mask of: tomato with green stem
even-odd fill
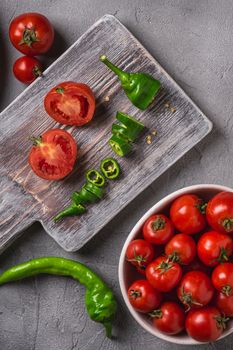
[[[186,265],[190,264],[194,259],[196,255],[196,244],[193,238],[189,235],[184,234],[180,233],[182,234],[177,234],[166,244],[165,249],[165,253],[168,258],[173,261]]]
[[[208,203],[206,210],[206,214],[207,220],[210,226],[215,230],[219,232],[226,233],[233,233],[233,192],[220,192],[211,199]]]
[[[206,305],[210,302],[213,297],[214,293],[214,289],[212,285],[210,277],[204,273],[200,271],[190,271],[185,274],[182,278],[177,290],[177,294],[180,301],[182,302],[188,312],[192,308],[197,308],[202,307]]]
[[[233,241],[231,237],[224,234],[214,231],[210,231],[203,234],[200,238],[197,245],[197,251],[199,259],[206,265],[212,267],[224,262],[228,261],[233,252]]]
[[[73,169],[76,160],[77,154],[77,146],[75,141],[71,134],[61,129],[53,129],[47,131],[38,138],[33,137],[32,140],[34,144],[30,152],[29,157],[29,163],[32,169],[36,175],[44,179],[49,180],[58,180],[63,178],[69,174]]]
[[[228,317],[233,317],[233,294],[229,296],[221,292],[217,292],[215,299],[215,304],[221,312],[223,314]]]
[[[26,56],[22,56],[16,60],[13,66],[13,72],[16,78],[20,81],[25,84],[29,84],[35,80],[38,77],[42,75],[42,66],[38,59],[37,59],[33,57]]]
[[[188,234],[193,234],[198,233],[204,229],[206,225],[205,211],[206,205],[204,201],[201,198],[194,194],[186,194],[177,198],[172,204],[170,210],[170,217],[176,229],[183,233]]]
[[[153,318],[153,325],[161,332],[166,334],[173,335],[180,333],[184,328],[185,324],[185,314],[181,306],[174,302],[170,301],[166,301],[161,304],[161,305],[158,310],[154,310],[148,314]]]
[[[169,241],[174,234],[174,227],[170,219],[166,216],[162,214],[155,214],[153,215],[147,219],[143,226],[143,235],[145,240],[153,244],[159,245],[164,244]]]
[[[128,296],[130,304],[134,307],[134,309],[140,312],[145,313],[151,312],[153,310],[158,307],[162,299],[162,297],[161,293],[154,289],[147,280],[137,280],[129,287],[128,292]]]
[[[54,31],[53,27],[50,22],[45,16],[38,13],[24,13],[14,18],[10,24],[9,31],[9,35],[11,42],[16,49],[26,55],[31,56],[39,55],[43,54],[48,51],[52,44],[54,39]]]
[[[212,273],[212,282],[215,288],[219,291],[226,295],[233,295],[233,263],[223,263],[225,264],[220,264],[216,266]]]
[[[137,239],[132,241],[131,241],[127,248],[126,253],[126,258],[132,265],[136,266],[139,272],[142,272],[150,262],[154,259],[155,253],[154,247],[148,242],[142,239]]]
[[[185,327],[187,332],[189,336],[196,340],[200,342],[211,342],[217,340],[222,334],[226,327],[226,325],[229,319],[221,315],[221,314],[218,308],[211,306],[207,306],[202,308],[194,310],[191,310],[188,314],[186,318]]]
[[[154,288],[162,292],[168,292],[172,290],[178,284],[180,280],[182,275],[182,271],[181,267],[178,263],[170,261],[170,260],[166,258],[168,257],[160,256],[149,264],[146,269],[146,277],[147,279]]]

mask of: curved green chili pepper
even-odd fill
[[[74,202],[72,202],[70,206],[67,207],[57,214],[53,219],[56,222],[60,220],[62,218],[75,215],[80,215],[86,212],[86,208],[81,204],[77,204]]]
[[[117,161],[118,160],[116,160],[112,158],[107,158],[103,160],[102,159],[100,166],[102,172],[106,178],[111,179],[116,179],[119,177],[120,173],[120,167]]]
[[[104,186],[105,182],[105,180],[103,176],[99,173],[100,172],[94,169],[90,169],[92,170],[87,171],[86,176],[87,181],[99,187],[100,187]]]
[[[101,278],[90,269],[84,265],[76,261],[57,257],[45,257],[41,258],[37,258],[12,267],[5,271],[0,276],[0,285],[13,281],[21,280],[23,278],[35,276],[39,274],[48,274],[66,276],[71,277],[78,281],[86,287],[85,300],[87,311],[91,319],[95,321],[103,324],[106,330],[106,335],[111,338],[112,324],[113,318],[116,312],[117,304],[114,296],[110,288],[103,282]]]
[[[159,90],[161,85],[159,81],[155,79],[151,76],[149,74],[137,72],[138,73],[133,73],[125,72],[120,69],[109,61],[105,55],[101,55],[100,60],[110,69],[116,74],[121,82],[122,87],[130,101],[139,109],[144,110],[149,106],[155,97]]]

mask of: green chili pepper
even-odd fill
[[[62,218],[75,215],[79,215],[83,214],[86,210],[86,208],[81,204],[77,204],[74,202],[72,202],[70,206],[67,207],[57,214],[53,219],[56,222]]]
[[[135,141],[137,137],[138,137],[140,133],[144,128],[145,126],[140,122],[128,115],[122,112],[117,112],[116,119],[120,121],[121,122],[123,127],[127,130],[128,139],[131,141]]]
[[[121,137],[127,141],[129,140],[131,141],[133,140],[130,140],[130,136],[128,130],[128,128],[123,125],[119,125],[114,123],[113,125],[112,123],[112,134],[116,135],[120,135],[120,137]]]
[[[92,169],[90,170],[86,173],[86,177],[87,181],[99,187],[100,187],[104,186],[105,182],[105,180],[103,176],[99,173],[100,172],[94,169]]]
[[[130,101],[139,109],[144,110],[149,106],[158,92],[161,86],[160,82],[148,74],[140,72],[134,73],[125,72],[120,69],[109,61],[105,55],[101,55],[100,60],[110,69],[116,74],[121,82],[122,87]]]
[[[82,196],[81,196],[79,192],[73,192],[71,196],[71,200],[76,204],[84,204],[88,203],[88,202],[84,200]]]
[[[104,190],[101,188],[89,182],[88,182],[82,187],[86,190],[97,197],[98,199],[102,199],[102,198],[104,194]]]
[[[118,160],[116,160],[112,158],[107,158],[103,160],[102,159],[100,166],[102,172],[106,178],[111,179],[116,179],[119,177],[120,171],[120,167],[117,161]]]
[[[111,146],[113,151],[120,156],[124,156],[128,154],[132,149],[132,147],[127,140],[123,139],[120,135],[114,135],[110,138],[109,143],[110,147]]]
[[[76,261],[57,257],[43,257],[41,258],[37,258],[12,267],[5,271],[0,276],[0,285],[10,282],[20,280],[24,278],[35,276],[39,274],[48,274],[66,276],[72,277],[73,279],[77,280],[86,287],[85,300],[85,304],[89,315],[92,320],[102,323],[105,327],[107,336],[111,338],[112,322],[116,312],[117,304],[114,296],[111,290],[103,281],[99,276],[86,266]]]
[[[87,204],[90,203],[94,203],[98,201],[99,200],[98,196],[97,196],[93,193],[92,193],[85,188],[85,184],[81,189],[81,192],[80,190],[79,194],[83,201],[83,203]]]

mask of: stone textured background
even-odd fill
[[[232,170],[233,166],[232,148],[233,144],[233,103],[232,92],[233,70],[233,2],[226,0],[191,0],[187,1],[161,0],[39,0],[32,1],[18,0],[0,0],[0,77],[1,81],[0,104],[1,109],[8,105],[25,87],[12,76],[12,64],[20,54],[10,45],[7,32],[9,23],[13,17],[22,12],[35,11],[42,13],[49,17],[56,29],[56,42],[49,58],[45,58],[46,66],[55,59],[79,37],[89,26],[106,13],[114,14],[126,25],[182,87],[214,123],[214,130],[208,137],[184,157],[132,203],[79,252],[71,254],[65,253],[45,233],[38,223],[34,225],[11,247],[0,258],[0,268],[4,269],[18,262],[44,255],[55,255],[77,259],[87,264],[102,276],[114,290],[119,302],[119,311],[114,327],[115,340],[106,339],[103,329],[88,318],[83,304],[84,288],[70,279],[43,276],[1,287],[0,300],[0,350],[88,350],[143,349],[150,350],[155,349],[168,350],[172,345],[162,341],[143,331],[134,321],[128,313],[123,303],[119,290],[117,272],[118,260],[121,249],[128,232],[144,212],[165,195],[183,186],[200,183],[216,183],[233,186]],[[232,350],[233,335],[223,340],[209,345],[201,346],[203,350]],[[173,345],[174,350],[189,348]]]

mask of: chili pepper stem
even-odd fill
[[[129,74],[123,71],[112,63],[112,62],[109,61],[105,55],[102,55],[99,57],[101,62],[102,62],[111,70],[119,77],[121,81],[125,80],[124,81],[128,80],[127,75]]]
[[[103,323],[104,328],[105,326],[106,336],[109,338],[111,338],[112,332],[112,326],[111,322],[107,321]]]

